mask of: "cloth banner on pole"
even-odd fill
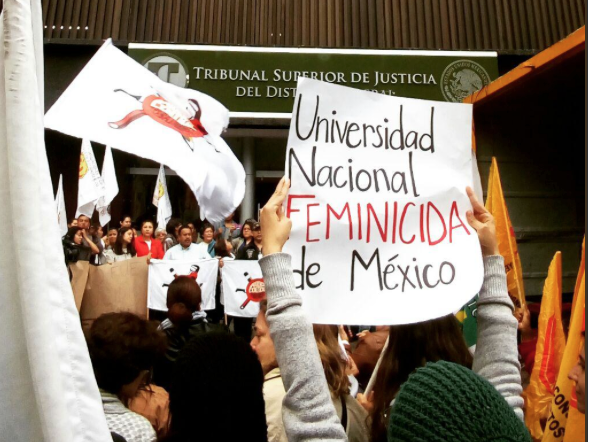
[[[243,166],[220,136],[229,123],[229,110],[212,98],[194,90],[181,88],[165,82],[115,47],[109,38],[48,112],[45,118],[46,127],[80,138],[87,137],[92,140],[166,165],[175,171],[188,185],[195,195],[201,209],[201,215],[211,222],[220,222],[241,203],[245,190],[245,172]]]
[[[2,370],[0,381],[0,437],[3,441],[98,442],[112,440],[109,432],[65,265],[44,138],[43,120],[44,98],[43,24],[41,1],[4,1],[0,19],[0,155],[0,232],[13,232],[18,225],[18,234],[5,234],[0,244],[0,298],[2,302],[0,313],[0,331],[3,341],[0,351],[0,366]]]
[[[104,183],[100,174],[91,144],[88,139],[83,139],[80,157],[79,172],[78,195],[78,205],[76,213],[76,218],[83,214],[91,218],[97,201],[104,192]]]
[[[222,278],[222,286],[225,310],[226,314],[238,317],[248,317],[253,318],[257,316],[260,310],[259,303],[265,296],[265,286],[262,277],[261,269],[257,261],[249,260],[224,260],[224,265],[221,270]]]
[[[65,205],[65,201],[63,187],[63,177],[60,173],[59,183],[55,200],[57,211],[57,216],[60,234],[63,236],[67,233],[68,228],[67,223],[67,217]]]
[[[157,227],[165,229],[167,222],[172,218],[172,210],[171,203],[168,192],[165,174],[165,170],[163,164],[160,167],[153,195],[152,202],[158,209],[157,212]]]
[[[102,190],[102,194],[98,200],[96,206],[99,216],[100,225],[103,227],[110,222],[111,218],[110,209],[110,205],[114,198],[118,193],[119,191],[111,148],[107,145],[105,152],[101,175],[104,186]]]
[[[168,311],[166,303],[169,284],[178,276],[188,276],[194,278],[200,287],[202,301],[201,306],[201,310],[211,310],[215,309],[215,294],[218,271],[218,260],[217,258],[202,260],[163,260],[151,259],[149,267],[149,278],[148,305],[150,309],[162,311]]]
[[[138,257],[130,259],[100,266],[89,266],[89,272],[86,287],[81,304],[80,315],[84,329],[90,327],[93,321],[103,314],[115,312],[130,312],[147,319],[147,299],[148,267],[146,257]]]
[[[303,297],[303,305],[313,323],[386,325],[424,321],[456,312],[479,292],[483,279],[483,263],[477,234],[468,224],[466,212],[472,208],[465,188],[473,186],[472,105],[392,97],[299,77],[286,154],[285,174],[291,179],[291,188],[285,203],[285,213],[292,221],[292,232],[284,250],[292,255],[296,286]]]
[[[541,439],[544,433],[543,423],[549,416],[550,407],[565,347],[565,339],[562,322],[562,260],[561,253],[557,251],[550,265],[547,278],[544,287],[540,312],[538,322],[538,337],[534,365],[530,379],[530,383],[524,392],[525,406],[525,422],[533,438]]]

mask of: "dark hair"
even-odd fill
[[[267,442],[267,431],[263,390],[264,377],[261,365],[255,353],[246,341],[232,334],[221,332],[211,332],[197,335],[188,343],[180,353],[174,367],[174,373],[170,391],[170,413],[172,417],[170,429],[170,440],[179,441],[210,440],[231,441],[245,439],[252,442]],[[195,425],[200,429],[195,432]]]
[[[155,234],[155,229],[156,225],[153,220],[149,219],[144,219],[140,224],[140,228],[141,230],[144,225],[144,224],[149,223],[154,227],[154,232]]]
[[[202,301],[201,289],[196,280],[188,276],[178,276],[170,283],[167,294],[168,317],[172,323],[177,325],[191,322],[193,312],[200,310],[200,306]]]
[[[419,323],[390,326],[388,343],[377,375],[374,387],[374,407],[371,413],[372,424],[371,433],[373,442],[387,441],[385,413],[401,386],[416,369],[423,366],[428,362],[443,360],[471,368],[473,359],[467,347],[457,320],[454,315],[448,315],[443,317]]]
[[[181,231],[185,229],[189,229],[191,232],[192,234],[192,228],[186,224],[181,224],[180,228],[178,229],[178,233],[180,236]]]
[[[90,221],[91,219],[92,218],[84,214],[81,214],[76,218],[79,222],[79,220],[81,217],[85,217],[89,219]]]
[[[231,256],[227,248],[226,240],[223,236],[223,234],[219,232],[215,236],[215,243],[214,248],[216,257],[229,257]]]
[[[157,325],[128,312],[104,314],[95,320],[86,336],[90,356],[98,387],[113,394],[120,395],[123,386],[135,380],[142,370],[151,370],[157,358],[163,355],[166,349],[166,343],[165,336],[157,330]],[[130,398],[119,398],[124,401]]]
[[[338,341],[338,330],[336,325],[327,325],[313,324],[313,331],[329,389],[338,398],[349,393],[350,387],[350,383],[346,373],[346,361],[343,359]]]
[[[246,225],[250,227],[250,229],[253,233],[254,229],[254,227],[256,223],[256,221],[252,219],[247,219],[243,224],[240,234],[240,238],[244,238],[243,233],[243,229]]]
[[[124,214],[120,219],[120,223],[124,222],[126,218],[129,218],[133,223],[133,221],[132,217],[128,214]]]
[[[177,218],[171,218],[166,225],[166,230],[167,234],[173,235],[174,237],[176,228],[180,225],[182,225],[182,221]]]
[[[116,255],[124,255],[123,246],[123,237],[126,232],[133,229],[129,227],[121,227],[119,231],[116,242],[113,247],[113,250]],[[136,252],[133,240],[126,246],[128,254],[129,252],[133,257],[136,256]]]
[[[66,234],[64,235],[63,239],[70,240],[68,241],[74,242],[74,237],[78,231],[83,230],[82,228],[75,226],[73,226],[69,228]]]
[[[203,224],[201,228],[201,234],[204,234],[205,231],[210,228],[211,229],[213,230],[213,235],[215,231],[215,230],[213,225],[207,222]]]

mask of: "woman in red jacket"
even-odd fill
[[[134,244],[138,257],[150,255],[152,259],[163,259],[164,254],[163,247],[160,241],[159,241],[153,237],[154,227],[153,221],[146,220],[141,223],[141,235],[136,237],[134,241]]]

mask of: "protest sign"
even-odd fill
[[[145,257],[137,257],[128,260],[97,266],[89,266],[88,280],[82,301],[80,312],[83,327],[89,327],[94,320],[103,314],[114,312],[130,312],[147,319],[147,297],[148,265]]]
[[[479,291],[483,278],[482,254],[476,233],[468,224],[465,213],[472,208],[464,188],[474,185],[471,147],[472,107],[468,105],[391,97],[308,79],[299,79],[286,154],[286,174],[291,180],[291,188],[285,204],[286,215],[292,220],[293,228],[285,249],[292,255],[296,286],[304,298],[303,304],[313,322],[339,324],[394,324],[418,322],[446,315],[458,310]]]
[[[259,302],[265,298],[265,287],[263,282],[261,269],[257,261],[249,260],[224,260],[224,265],[221,270],[222,278],[222,284],[225,312],[229,315],[239,317],[248,317],[252,318],[257,316],[259,312]]]
[[[44,117],[46,127],[69,135],[92,140],[166,165],[175,171],[188,185],[195,195],[201,210],[201,216],[212,222],[221,221],[241,203],[245,189],[245,172],[243,166],[220,136],[228,124],[229,117],[228,110],[216,100],[197,91],[178,87],[160,80],[157,76],[116,48],[109,38]]]
[[[215,309],[215,293],[218,271],[218,260],[215,258],[203,260],[160,260],[152,259],[149,266],[149,278],[148,305],[150,309],[162,311],[168,311],[166,301],[169,284],[178,276],[189,276],[195,279],[201,289],[201,295],[202,299],[201,306],[201,310],[211,310]]]

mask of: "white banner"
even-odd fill
[[[228,110],[213,98],[193,90],[185,89],[166,83],[115,47],[108,39],[45,116],[46,127],[80,138],[87,137],[92,140],[166,165],[175,171],[188,185],[194,193],[201,209],[201,215],[211,222],[221,221],[241,203],[245,189],[245,172],[242,165],[220,136],[228,124]]]
[[[172,218],[172,208],[167,188],[164,165],[163,167],[163,163],[160,167],[153,195],[152,202],[158,209],[157,212],[157,227],[165,229],[167,222]]]
[[[88,139],[83,139],[81,149],[79,169],[78,198],[78,205],[76,213],[76,218],[82,214],[91,218],[98,198],[103,194],[104,188],[104,183],[100,174],[91,144]]]
[[[224,260],[224,265],[221,269],[222,284],[225,312],[228,315],[240,317],[249,317],[253,318],[257,316],[259,312],[259,302],[265,298],[265,286],[262,277],[262,273],[258,261],[242,260]]]
[[[166,303],[168,286],[177,276],[189,276],[195,279],[201,289],[202,300],[201,307],[202,310],[211,310],[215,308],[215,293],[218,271],[218,259],[214,259],[185,261],[175,260],[161,260],[151,259],[149,267],[148,298],[148,308],[161,311],[167,311]]]
[[[111,219],[110,210],[110,205],[114,198],[118,193],[119,191],[111,148],[107,145],[105,152],[101,175],[104,186],[101,193],[102,193],[96,204],[96,208],[99,213],[100,226],[104,226],[109,223]]]
[[[299,80],[286,156],[286,174],[291,178],[291,189],[284,208],[294,225],[285,250],[292,255],[296,283],[304,298],[303,305],[314,323],[347,324],[394,324],[418,322],[446,315],[460,308],[479,291],[483,278],[482,256],[476,233],[468,224],[465,213],[472,208],[464,188],[474,185],[471,147],[472,105],[392,97],[303,78]]]
[[[68,229],[68,223],[65,205],[63,186],[63,176],[60,174],[59,182],[55,200],[57,211],[57,216],[59,228],[61,236],[63,236],[67,233]]]

